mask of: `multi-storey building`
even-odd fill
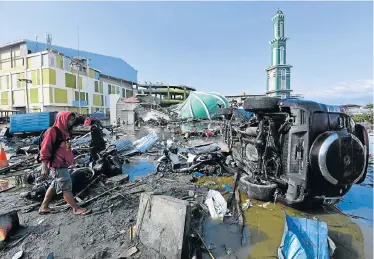
[[[267,74],[267,90],[266,94],[269,96],[276,96],[282,98],[289,98],[292,91],[290,85],[291,70],[292,66],[287,64],[286,53],[286,43],[288,39],[285,36],[284,13],[279,9],[272,19],[273,23],[273,32],[274,38],[270,41],[271,49],[271,67],[266,68]]]
[[[21,112],[56,111],[62,111],[67,110],[87,114],[99,111],[108,113],[110,94],[119,94],[124,97],[129,97],[133,96],[134,87],[137,83],[137,71],[122,59],[83,51],[78,51],[73,49],[27,40],[20,40],[0,46],[0,110],[16,109]]]
[[[146,84],[139,84],[137,89],[141,92],[145,94],[151,95],[158,98],[160,101],[160,105],[163,106],[168,106],[181,103],[186,100],[189,95],[191,91],[196,91],[195,88],[187,86],[179,85],[173,85],[155,84],[150,83]]]

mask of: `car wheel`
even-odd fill
[[[278,103],[281,99],[276,97],[260,96],[255,96],[257,97],[249,97],[245,100],[243,104],[243,108],[245,111],[254,112],[272,112],[279,111],[279,108]]]
[[[249,176],[244,176],[240,178],[240,189],[247,194],[248,197],[258,200],[267,202],[273,200],[274,194],[277,187],[278,187],[277,184],[273,183],[266,184],[262,185],[252,183]]]

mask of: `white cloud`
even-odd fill
[[[373,80],[357,80],[351,83],[344,83],[344,82],[325,88],[317,88],[312,91],[304,92],[305,99],[313,100],[321,102],[325,102],[333,104],[339,104],[350,103],[354,102],[358,104],[364,104],[373,101],[373,91],[374,89],[373,84]]]

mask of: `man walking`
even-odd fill
[[[47,214],[53,212],[48,206],[55,192],[58,194],[62,193],[64,199],[72,208],[72,212],[77,215],[83,215],[87,214],[91,211],[79,207],[74,198],[72,191],[72,182],[69,171],[69,167],[73,165],[74,161],[74,155],[71,149],[70,139],[70,135],[76,117],[74,113],[70,112],[59,112],[57,115],[56,120],[53,127],[50,128],[45,132],[42,140],[39,158],[42,163],[42,178],[46,179],[49,173],[53,176],[53,181],[47,191],[43,202],[39,210],[39,214]]]

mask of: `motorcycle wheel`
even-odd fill
[[[161,162],[157,165],[156,171],[159,172],[168,173],[166,172],[171,172],[171,164],[169,162],[163,161]]]

